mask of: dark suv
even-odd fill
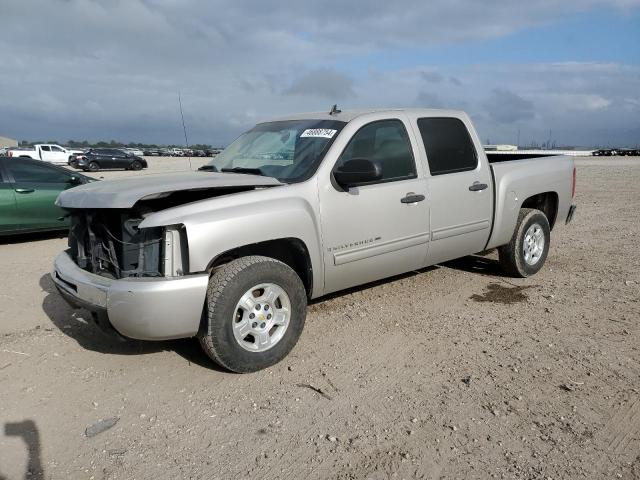
[[[98,171],[102,169],[117,169],[122,168],[126,170],[140,170],[147,167],[147,161],[143,158],[119,149],[96,148],[88,150],[84,155],[77,158],[76,167],[88,171]]]

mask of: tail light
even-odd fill
[[[572,182],[572,198],[576,197],[575,196],[576,186],[576,169],[575,165],[573,169]]]

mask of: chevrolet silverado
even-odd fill
[[[72,305],[90,310],[96,322],[129,338],[152,340],[197,337],[210,358],[233,372],[252,372],[275,364],[291,351],[303,330],[308,299],[497,247],[501,264],[508,275],[524,277],[537,273],[546,261],[553,227],[571,220],[574,212],[575,170],[572,158],[560,156],[538,158],[488,157],[469,118],[464,112],[446,110],[404,109],[341,112],[334,108],[331,112],[296,115],[259,124],[233,142],[201,171],[166,175],[152,175],[84,184],[61,193],[56,203],[70,214],[69,248],[56,257],[52,274],[57,289]]]

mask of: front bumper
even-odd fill
[[[181,277],[111,279],[85,271],[75,264],[67,252],[63,252],[56,257],[51,275],[56,287],[66,301],[76,308],[84,308],[95,314],[97,318],[107,322],[119,333],[126,337],[143,340],[161,340],[191,337],[197,334],[202,316],[208,282],[208,274],[188,275]]]

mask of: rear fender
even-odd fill
[[[492,233],[485,250],[501,246],[509,243],[515,229],[519,212],[526,200],[542,193],[551,193],[557,196],[557,208],[555,214],[555,218],[566,218],[571,204],[571,198],[573,160],[568,157],[558,157],[542,158],[492,164],[495,183],[495,204],[494,223]],[[551,225],[555,219],[549,219]]]

